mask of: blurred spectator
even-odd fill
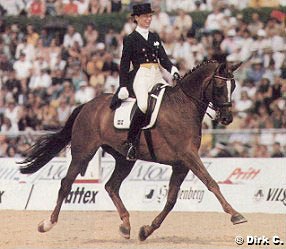
[[[27,32],[27,44],[29,44],[33,46],[36,46],[37,43],[39,38],[39,34],[34,30],[34,28],[32,24],[28,24],[26,28]]]
[[[98,14],[99,12],[100,7],[99,0],[90,0],[90,8],[89,6],[90,10],[90,14]]]
[[[75,2],[74,0],[69,0],[68,3],[64,4],[63,9],[63,13],[61,14],[66,15],[77,15],[78,13],[78,6]]]
[[[111,74],[109,74],[106,78],[106,80],[104,84],[104,92],[107,93],[112,93],[114,94],[119,86],[119,72],[117,71],[112,71]]]
[[[45,16],[46,10],[46,5],[44,0],[32,0],[28,8],[28,16],[36,16],[42,18],[46,17]]]
[[[111,12],[120,12],[122,8],[122,5],[121,0],[111,0]]]
[[[275,142],[272,147],[272,151],[271,156],[272,158],[279,157],[284,157],[284,155],[281,150],[281,146],[279,142]]]
[[[206,31],[209,32],[216,30],[222,30],[222,24],[224,17],[224,15],[219,7],[215,7],[212,12],[208,15],[204,26]]]
[[[4,0],[0,0],[0,5],[5,9],[6,13],[6,15],[11,16],[17,16],[21,14],[23,14],[25,7],[25,1],[23,0],[8,0],[10,1]]]
[[[105,12],[107,13],[111,13],[111,0],[99,0],[99,14],[101,14]]]
[[[21,83],[17,78],[16,80],[16,75],[15,70],[12,70],[8,72],[8,77],[6,81],[5,81],[3,85],[3,89],[4,89],[8,92],[12,93],[14,100],[19,103],[19,98],[21,94],[22,96],[22,90]],[[23,104],[22,102],[21,104]]]
[[[252,81],[256,84],[261,80],[265,72],[265,69],[264,69],[262,60],[258,58],[256,58],[251,61],[251,66],[248,70],[247,73],[247,79]]]
[[[251,21],[248,26],[248,29],[252,35],[253,36],[257,34],[258,30],[259,30],[263,29],[264,25],[262,21],[261,22],[260,17],[258,13],[254,12],[255,13],[252,13],[251,17]]]
[[[83,104],[89,101],[95,97],[95,92],[94,88],[93,88],[89,86],[88,85],[86,81],[81,81],[79,84],[79,89],[75,94],[75,100],[76,104]]]
[[[83,35],[85,42],[85,44],[84,49],[85,49],[87,54],[89,54],[95,51],[95,47],[96,43],[97,40],[99,35],[97,31],[92,23],[91,23],[87,25],[84,31],[84,35]]]
[[[0,157],[5,157],[6,155],[7,150],[8,146],[7,139],[5,135],[0,135]]]
[[[83,40],[81,34],[75,31],[75,29],[72,25],[68,25],[67,30],[64,36],[63,46],[67,49],[73,46],[76,41],[81,48],[83,45]]]
[[[60,1],[56,0],[46,0],[46,14],[52,16],[56,16],[58,14],[57,11],[56,7],[56,3]]]
[[[191,16],[184,11],[184,9],[179,9],[178,14],[175,18],[174,23],[173,22],[174,27],[178,27],[179,31],[181,35],[186,36],[188,32],[192,27],[192,20]]]
[[[71,112],[72,108],[71,110],[71,105],[67,103],[66,99],[62,98],[60,100],[59,107],[57,109],[57,118],[59,122],[60,126],[63,126],[65,123],[68,117],[70,116]]]
[[[76,5],[77,3],[78,13],[80,15],[87,15],[89,12],[88,7],[89,9],[89,0],[77,0]]]

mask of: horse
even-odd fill
[[[142,226],[139,231],[139,240],[144,241],[158,228],[175,205],[180,187],[186,176],[190,170],[203,182],[209,191],[213,192],[225,212],[231,215],[231,221],[234,225],[248,221],[227,202],[220,190],[219,186],[206,169],[200,158],[199,154],[202,132],[202,121],[210,102],[217,114],[217,121],[226,126],[233,121],[231,95],[235,87],[233,72],[240,66],[242,62],[231,66],[215,61],[206,61],[184,75],[175,86],[167,88],[160,109],[155,126],[150,130],[153,142],[153,148],[157,162],[172,166],[172,172],[169,183],[169,190],[164,208],[153,221],[150,225]],[[119,231],[122,237],[130,239],[130,215],[120,198],[119,191],[121,184],[131,171],[136,162],[125,160],[126,150],[123,145],[127,135],[127,131],[114,128],[113,123],[114,111],[109,108],[113,94],[103,94],[88,102],[75,108],[62,129],[55,133],[41,136],[30,149],[20,168],[20,172],[24,174],[32,174],[44,166],[66,146],[71,142],[71,151],[72,159],[65,177],[62,179],[55,208],[51,214],[50,218],[39,223],[38,232],[47,232],[58,222],[58,218],[64,199],[68,196],[74,181],[79,174],[84,175],[90,161],[100,146],[115,158],[115,168],[110,178],[105,185],[106,190],[116,207],[122,222],[119,226]],[[148,149],[147,141],[142,137],[138,145],[138,159],[148,161],[154,161]]]

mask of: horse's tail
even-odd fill
[[[20,167],[20,172],[24,174],[28,174],[33,173],[37,171],[45,165],[63,149],[71,140],[72,128],[75,120],[84,105],[81,105],[74,109],[74,110],[68,119],[65,125],[61,130],[56,133],[45,135],[39,138],[33,146],[29,149],[25,160],[18,164],[26,164]]]

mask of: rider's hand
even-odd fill
[[[121,87],[118,93],[118,98],[122,100],[124,100],[128,98],[129,97],[129,93],[127,89],[127,87]]]
[[[173,78],[173,80],[177,80],[181,79],[181,78],[178,68],[174,66],[172,66],[171,70],[171,74]]]

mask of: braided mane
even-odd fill
[[[197,70],[202,66],[207,65],[205,64],[215,63],[219,63],[215,60],[208,60],[204,61],[191,69],[191,70],[186,73],[182,78],[183,79],[187,76],[191,74]]]

